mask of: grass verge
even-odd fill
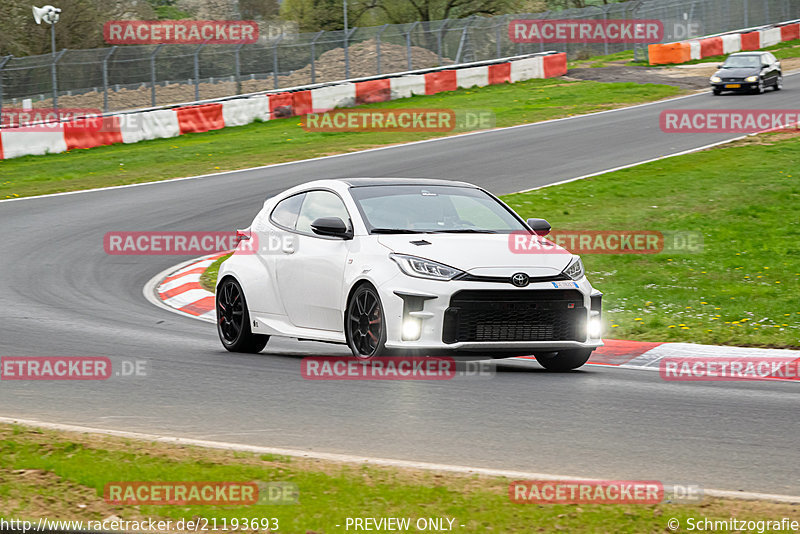
[[[800,136],[788,134],[765,134],[737,143],[682,156],[670,158],[603,175],[504,198],[521,216],[547,218],[555,229],[586,230],[615,230],[694,231],[703,233],[702,253],[616,255],[594,254],[582,257],[593,285],[604,293],[604,313],[608,324],[607,337],[653,341],[673,341],[727,345],[800,348],[800,198]]]
[[[0,199],[161,180],[291,161],[443,136],[448,134],[424,132],[305,132],[298,116],[203,133],[125,145],[121,144],[40,156],[30,156],[0,161]],[[592,112],[675,96],[681,92],[678,88],[661,85],[628,83],[568,82],[558,79],[547,79],[469,89],[363,106],[367,109],[423,108],[486,111],[494,113],[496,126],[502,127]]]
[[[665,532],[668,519],[675,517],[685,526],[688,518],[758,520],[768,518],[797,517],[797,505],[707,498],[698,504],[610,505],[562,505],[512,504],[508,497],[508,479],[457,475],[416,470],[382,468],[305,459],[187,447],[84,434],[47,431],[18,426],[0,425],[0,518],[102,520],[113,516],[122,520],[201,518],[214,520],[277,518],[280,533],[317,534],[343,532],[347,517],[445,517],[455,519],[455,529],[464,532],[547,532],[556,530],[580,533],[613,532]],[[299,504],[282,505],[218,506],[128,506],[107,504],[102,497],[106,483],[123,481],[178,481],[293,482],[299,489]]]
[[[222,263],[232,255],[232,253],[220,257],[211,264],[201,275],[198,283],[205,289],[212,292],[215,292],[216,283],[219,269]]]

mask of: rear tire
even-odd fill
[[[534,355],[538,363],[547,370],[553,372],[564,372],[576,369],[580,367],[586,363],[591,355],[593,349],[575,349],[571,350],[564,350],[556,352],[539,353]]]
[[[258,353],[265,347],[269,339],[269,335],[255,334],[251,332],[249,314],[244,294],[239,284],[234,278],[228,277],[217,287],[216,300],[217,329],[219,337],[224,347],[230,352],[251,353]]]

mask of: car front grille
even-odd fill
[[[443,342],[450,344],[460,342],[546,341],[558,341],[562,340],[581,341],[585,339],[586,310],[583,304],[583,296],[578,290],[465,290],[457,292],[451,297],[450,306],[445,312],[443,330]]]
[[[725,82],[743,82],[743,79],[737,78],[722,78],[722,81]]]

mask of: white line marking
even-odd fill
[[[53,423],[0,416],[0,423],[13,424],[69,432],[89,433],[178,445],[188,445],[206,448],[309,458],[343,463],[368,464],[385,467],[393,467],[462,474],[475,474],[512,479],[567,480],[601,480],[581,477],[538,473],[423,462],[302,450],[268,447],[149,434],[105,429],[58,423]],[[800,503],[800,496],[708,489],[703,489],[704,495],[715,497],[745,500],[767,500],[791,503]]]

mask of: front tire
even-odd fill
[[[539,353],[534,355],[538,363],[548,371],[557,372],[564,372],[576,369],[580,367],[586,363],[591,355],[592,349],[575,349],[573,350],[564,350],[556,352]]]
[[[757,94],[763,94],[765,91],[765,87],[763,79],[758,79],[758,84],[754,91]]]
[[[777,91],[781,90],[783,87],[783,79],[782,75],[779,75],[776,80],[774,87],[774,90]]]
[[[356,358],[365,359],[386,355],[388,351],[385,347],[386,337],[386,328],[384,312],[378,293],[371,285],[365,284],[358,287],[349,300],[345,320],[346,336],[348,345]]]
[[[238,282],[233,278],[228,277],[217,287],[216,300],[217,328],[219,337],[224,347],[230,352],[253,353],[258,353],[265,347],[269,339],[269,335],[255,334],[251,332],[249,314],[244,294]]]
[[[718,96],[722,94],[722,89],[719,89],[715,88],[712,90],[714,96]]]

